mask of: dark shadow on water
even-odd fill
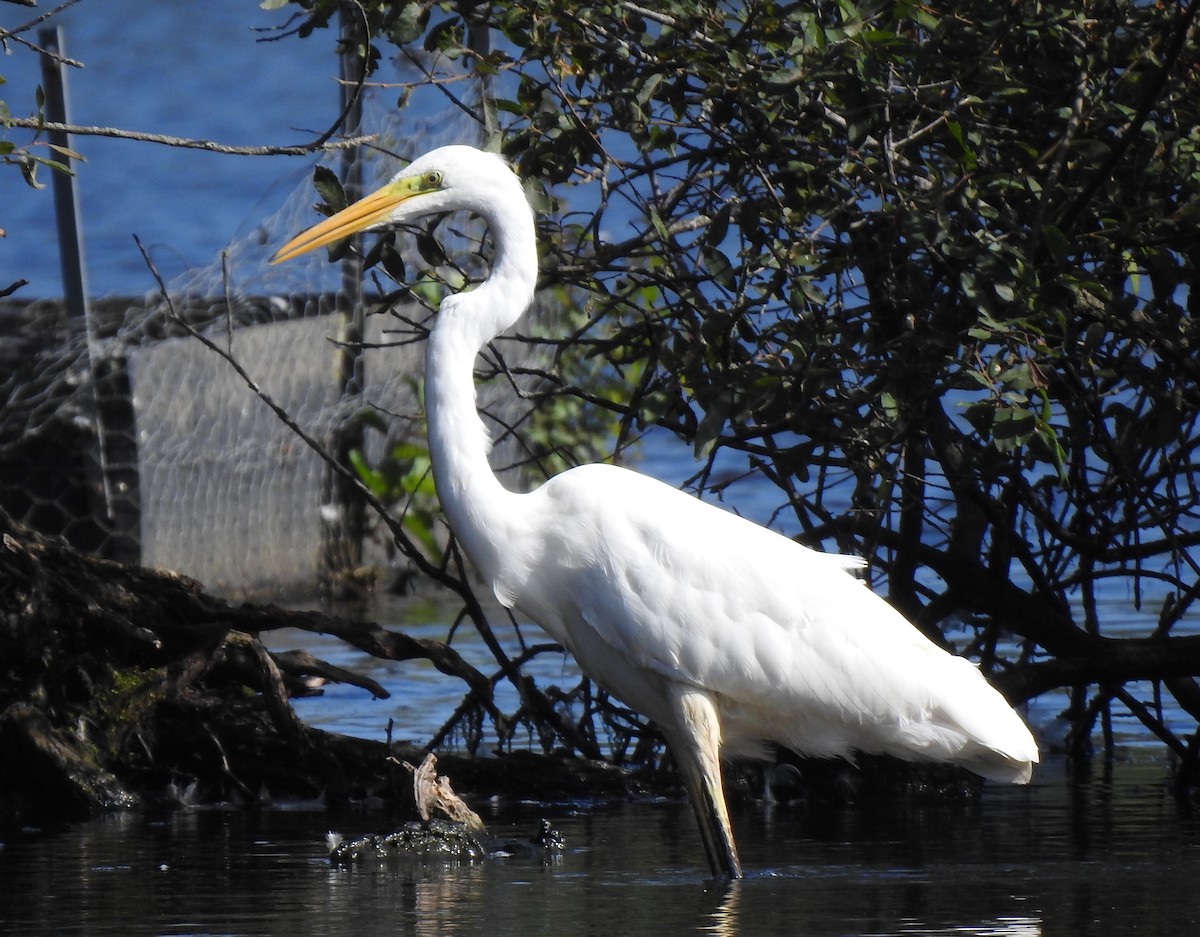
[[[217,934],[362,935],[366,934],[627,935],[719,934],[1108,935],[1135,932],[1190,935],[1200,922],[1200,825],[1190,810],[1171,797],[1164,765],[1122,765],[1112,774],[1073,779],[1051,762],[1028,789],[988,787],[978,800],[931,803],[745,805],[733,817],[748,878],[732,884],[709,880],[690,811],[681,801],[587,807],[482,804],[486,820],[495,832],[529,833],[544,815],[566,834],[567,848],[550,862],[529,856],[473,863],[390,862],[335,869],[323,856],[326,829],[356,834],[386,830],[392,819],[366,810],[182,811],[162,817],[115,815],[48,837],[6,843],[0,850],[0,932],[18,934]]]

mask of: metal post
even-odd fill
[[[94,501],[90,514],[103,536],[97,552],[110,559],[130,564],[140,562],[140,486],[135,421],[125,356],[97,354],[96,328],[88,296],[76,177],[70,173],[52,172],[52,181],[65,303],[69,320],[85,332],[92,391],[91,418],[95,436],[93,450],[82,452],[87,487]],[[62,31],[55,26],[39,29],[39,44],[46,53],[41,57],[45,115],[49,122],[67,126],[70,122],[66,77],[61,60],[66,57]],[[47,141],[59,149],[56,155],[70,165],[71,140],[66,130],[47,130]]]
[[[341,285],[335,301],[339,340],[335,350],[335,377],[339,398],[345,411],[353,410],[333,432],[329,448],[341,466],[351,467],[350,452],[363,447],[363,427],[354,404],[361,403],[365,383],[363,358],[364,312],[362,297],[362,238],[357,234],[341,265]],[[324,575],[330,580],[361,565],[365,525],[365,505],[358,488],[330,469],[326,481],[326,502],[334,507],[332,524],[326,524],[322,560]],[[365,40],[354,17],[342,10],[341,25],[345,48],[340,64],[343,109],[351,102],[350,95],[355,95],[362,65],[356,54],[358,43]],[[357,153],[347,149],[342,157],[343,188],[348,201],[353,202],[362,196],[362,165]],[[360,132],[362,113],[361,103],[355,98],[347,113],[343,132],[352,136]]]
[[[54,171],[52,181],[64,295],[68,314],[83,321],[87,317],[88,305],[82,241],[79,225],[78,195],[75,175]],[[48,53],[41,57],[46,119],[53,123],[67,124],[68,115],[66,81],[60,59],[65,56],[61,30],[56,27],[43,27],[39,32],[39,44]],[[64,130],[47,130],[47,141],[59,149],[60,158],[69,166],[71,159],[62,153],[72,152],[69,134]]]

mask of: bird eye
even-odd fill
[[[425,178],[426,184],[431,187],[440,187],[442,183],[442,173],[439,171],[433,170],[426,173]]]

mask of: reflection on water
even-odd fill
[[[183,811],[164,817],[115,815],[53,836],[10,842],[0,848],[0,932],[28,934],[438,934],[746,934],[981,935],[1195,933],[1200,913],[1194,884],[1200,871],[1200,823],[1166,792],[1162,764],[1120,766],[1113,778],[1067,779],[1051,763],[1029,789],[987,788],[981,800],[971,803],[741,806],[733,817],[749,878],[732,886],[706,880],[702,853],[687,804],[668,802],[588,806],[480,805],[493,831],[531,833],[541,815],[550,818],[567,836],[567,849],[551,863],[528,857],[463,864],[429,861],[332,868],[323,856],[323,836],[329,827],[351,834],[386,830],[393,819],[371,811],[277,810],[258,812]]]

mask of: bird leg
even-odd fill
[[[677,686],[672,688],[672,702],[675,710],[676,726],[663,728],[672,754],[683,775],[712,872],[716,875],[738,880],[742,875],[724,796],[719,756],[721,737],[718,712],[710,695],[699,689]]]

